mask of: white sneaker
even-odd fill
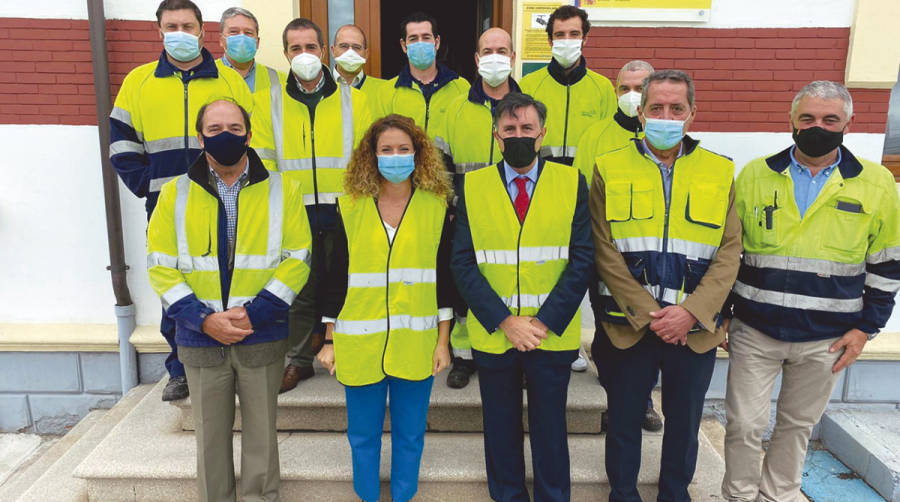
[[[588,363],[585,357],[579,352],[578,358],[571,364],[571,370],[575,372],[582,372],[586,371],[588,367]]]

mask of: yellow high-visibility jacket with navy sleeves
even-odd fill
[[[724,336],[721,312],[739,268],[740,238],[739,225],[732,200],[734,165],[730,159],[701,148],[696,140],[686,136],[682,140],[681,151],[671,168],[671,183],[667,202],[662,171],[641,139],[633,141],[626,147],[598,156],[591,195],[594,238],[597,249],[597,270],[601,280],[599,303],[595,310],[614,345],[623,350],[645,337],[652,319],[649,313],[670,305],[680,305],[699,321],[688,334],[687,343],[694,352],[705,353],[719,344]]]
[[[443,131],[447,113],[451,103],[468,92],[470,85],[466,80],[442,64],[437,62],[438,74],[430,84],[422,85],[413,78],[408,65],[403,66],[398,76],[390,80],[383,86],[380,100],[381,116],[385,116],[393,113],[409,117],[433,139]]]
[[[271,85],[270,108],[258,111],[252,116],[253,132],[250,145],[256,149],[268,169],[282,172],[285,178],[296,179],[299,183],[313,233],[332,228],[336,221],[336,201],[343,191],[343,176],[353,150],[358,144],[371,124],[371,113],[365,95],[355,88],[337,85],[329,69],[323,66],[322,98],[313,108],[305,104],[294,73],[280,74],[278,86]]]
[[[593,255],[590,234],[586,183],[573,167],[538,160],[537,177],[524,220],[521,224],[508,191],[504,164],[471,172],[465,174],[463,195],[457,209],[452,266],[458,287],[469,308],[466,324],[472,349],[485,353],[500,354],[514,348],[499,326],[509,315],[537,317],[549,328],[548,338],[543,340],[537,349],[551,351],[576,351],[580,345],[581,314],[580,304],[592,275]]]
[[[546,123],[547,133],[543,141],[540,154],[545,159],[571,165],[577,152],[577,146],[584,131],[593,124],[612,117],[617,108],[617,100],[613,86],[607,78],[587,68],[584,57],[569,74],[552,58],[548,66],[524,76],[519,83],[523,92],[546,105],[548,112]]]
[[[584,133],[579,141],[573,165],[584,175],[589,185],[592,180],[596,156],[628,146],[633,139],[643,138],[643,134],[639,120],[625,115],[621,110],[617,110],[613,117],[590,126]]]
[[[183,72],[171,64],[163,51],[158,61],[138,66],[127,75],[117,96],[110,116],[111,134],[109,155],[113,166],[127,187],[138,197],[145,197],[148,217],[154,208],[163,183],[185,173],[201,152],[195,128],[198,109],[218,98],[226,98],[238,103],[249,113],[253,113],[253,98],[241,75],[214,58],[206,49],[202,49],[202,62],[193,69]]]
[[[340,215],[346,235],[348,261],[346,295],[335,321],[333,335],[337,379],[345,385],[358,386],[379,382],[387,376],[417,381],[426,379],[432,375],[433,354],[438,340],[439,307],[438,288],[438,256],[444,232],[447,210],[446,200],[424,190],[414,190],[391,242],[388,237],[374,198],[345,195],[339,198]]]
[[[203,320],[207,315],[243,305],[255,332],[239,343],[253,344],[283,339],[288,335],[287,320],[289,307],[309,276],[311,235],[296,181],[284,177],[279,173],[267,171],[254,151],[250,148],[247,177],[238,197],[236,234],[233,249],[228,246],[225,208],[218,196],[216,182],[204,155],[200,156],[187,173],[165,184],[161,191],[158,205],[151,217],[148,232],[148,268],[151,285],[160,297],[167,314],[176,321],[176,343],[185,346],[218,346],[218,342],[202,331]]]
[[[846,147],[840,146],[840,161],[805,214],[801,218],[794,196],[790,154],[792,147],[770,157],[753,160],[741,171],[736,183],[736,204],[743,226],[744,253],[739,275],[731,296],[735,317],[775,339],[794,342],[840,337],[853,327],[873,336],[883,327],[891,315],[895,296],[900,288],[900,201],[893,175],[882,165],[855,157]]]

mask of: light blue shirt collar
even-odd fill
[[[811,175],[809,168],[803,165],[796,159],[795,155],[796,145],[793,145],[789,151],[791,165],[791,169],[797,172]],[[831,173],[841,162],[843,158],[839,147],[837,151],[838,154],[835,162],[823,169],[819,174],[826,174],[827,178]]]
[[[509,195],[512,201],[515,201],[518,195],[518,187],[514,180],[520,176],[525,176],[527,179],[525,186],[529,199],[533,194],[534,189],[538,176],[538,168],[540,163],[540,159],[536,159],[533,167],[528,172],[523,175],[515,171],[505,160],[503,161],[504,173],[507,185],[506,187]]]
[[[246,76],[243,77],[245,82],[250,89],[251,93],[255,91],[255,59],[254,59]],[[230,68],[234,69],[234,67],[228,59],[224,54],[221,59],[222,59],[224,65]]]

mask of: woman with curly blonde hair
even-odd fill
[[[320,361],[345,387],[349,440],[351,447],[355,493],[364,501],[379,501],[381,441],[387,397],[390,393],[392,453],[391,470],[391,493],[394,501],[406,502],[415,496],[433,377],[450,364],[449,332],[454,294],[450,263],[451,245],[447,202],[452,189],[442,161],[428,136],[408,117],[390,115],[373,123],[353,154],[345,176],[345,193],[338,201],[340,217],[332,267],[323,300],[323,321],[326,325],[326,344],[318,355]]]

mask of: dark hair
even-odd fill
[[[161,19],[163,11],[171,11],[188,9],[193,11],[200,25],[201,29],[203,24],[202,14],[198,6],[190,0],[162,0],[157,9],[156,15],[158,26],[161,26]]]
[[[517,117],[517,111],[524,108],[530,107],[534,107],[539,117],[539,124],[543,129],[547,115],[547,108],[543,103],[534,99],[531,95],[517,92],[510,92],[500,100],[496,105],[493,119],[493,125],[496,128],[500,118],[504,115],[508,115],[513,117]]]
[[[646,104],[649,93],[650,85],[655,82],[669,81],[676,83],[684,83],[687,87],[687,96],[689,106],[693,107],[695,100],[695,88],[693,80],[687,73],[680,70],[671,69],[667,70],[653,71],[643,82],[643,89],[641,95],[641,107],[643,108]]]
[[[287,35],[288,31],[294,30],[313,29],[316,33],[319,46],[323,49],[324,43],[323,32],[315,23],[308,19],[304,18],[296,18],[288,23],[283,32],[282,38],[284,50],[287,51],[288,44],[287,39]]]
[[[332,45],[336,44],[336,39],[338,38],[338,34],[342,31],[346,29],[355,29],[360,32],[363,38],[363,49],[367,48],[367,37],[364,31],[360,26],[353,24],[345,24],[338,28],[339,29],[335,32],[334,39],[332,42]]]
[[[431,16],[420,11],[418,11],[411,14],[402,20],[400,26],[401,39],[405,40],[407,36],[407,25],[411,23],[430,22],[433,37],[438,37],[439,35],[437,21]]]
[[[577,7],[570,5],[563,5],[556,9],[550,16],[547,23],[546,30],[549,39],[553,40],[553,26],[555,21],[558,20],[562,21],[575,17],[579,17],[582,22],[582,38],[586,37],[590,29],[590,24],[586,11]]]
[[[206,111],[209,106],[217,102],[223,101],[235,105],[240,111],[242,115],[247,134],[251,131],[251,123],[250,116],[246,110],[242,106],[232,99],[227,97],[218,97],[206,103],[199,109],[195,125],[196,132],[202,134],[203,124],[203,119]]]

